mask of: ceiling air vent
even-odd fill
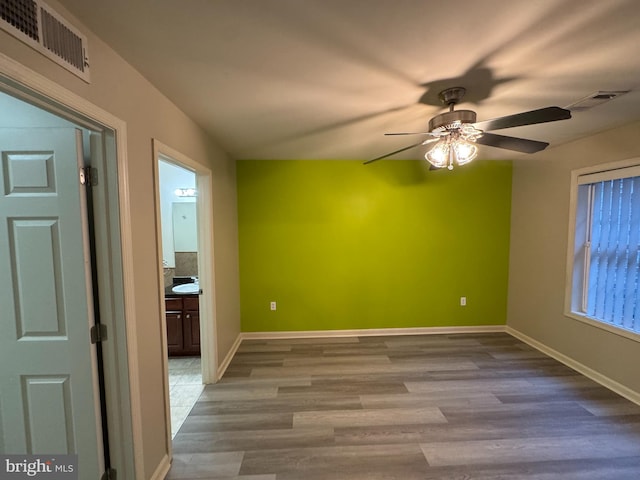
[[[41,0],[0,0],[0,28],[37,50],[87,82],[90,82],[87,44],[86,37],[49,6]]]
[[[584,111],[611,100],[629,92],[628,90],[626,91],[598,91],[587,96],[568,106],[566,108],[574,112]]]

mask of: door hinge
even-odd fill
[[[81,185],[94,186],[98,185],[98,169],[91,167],[81,167],[79,170],[79,178]]]
[[[91,327],[90,331],[91,339],[91,343],[93,344],[107,340],[107,329],[106,325],[102,324],[98,324]]]
[[[117,476],[117,473],[115,469],[109,468],[104,473],[101,478],[101,480],[116,480]]]

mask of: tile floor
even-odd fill
[[[201,364],[200,357],[175,357],[169,359],[169,375],[170,397],[171,423],[172,439],[176,435],[178,431],[205,387],[202,383]]]

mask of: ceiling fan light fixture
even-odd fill
[[[435,167],[440,168],[446,167],[450,161],[450,154],[451,150],[449,144],[448,139],[440,139],[425,155],[425,159]]]
[[[440,168],[446,167],[452,171],[454,164],[460,165],[464,165],[476,158],[478,152],[478,148],[474,143],[475,137],[464,138],[466,137],[456,132],[440,139],[425,155],[425,159],[435,167]]]

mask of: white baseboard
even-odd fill
[[[239,333],[231,348],[218,368],[216,374],[216,381],[220,380],[224,374],[229,365],[237,351],[244,337],[242,333]]]
[[[507,326],[506,332],[517,338],[547,355],[557,360],[616,393],[637,404],[640,405],[640,393],[633,390],[588,367],[577,361],[551,348],[511,327]]]
[[[242,340],[290,339],[301,338],[333,338],[344,337],[367,336],[421,335],[438,334],[488,333],[506,332],[506,325],[489,325],[487,326],[469,326],[437,327],[363,329],[339,330],[292,331],[272,332],[244,332],[240,334]]]
[[[171,461],[169,455],[164,455],[156,469],[150,478],[150,480],[164,480],[169,471],[171,467]]]

